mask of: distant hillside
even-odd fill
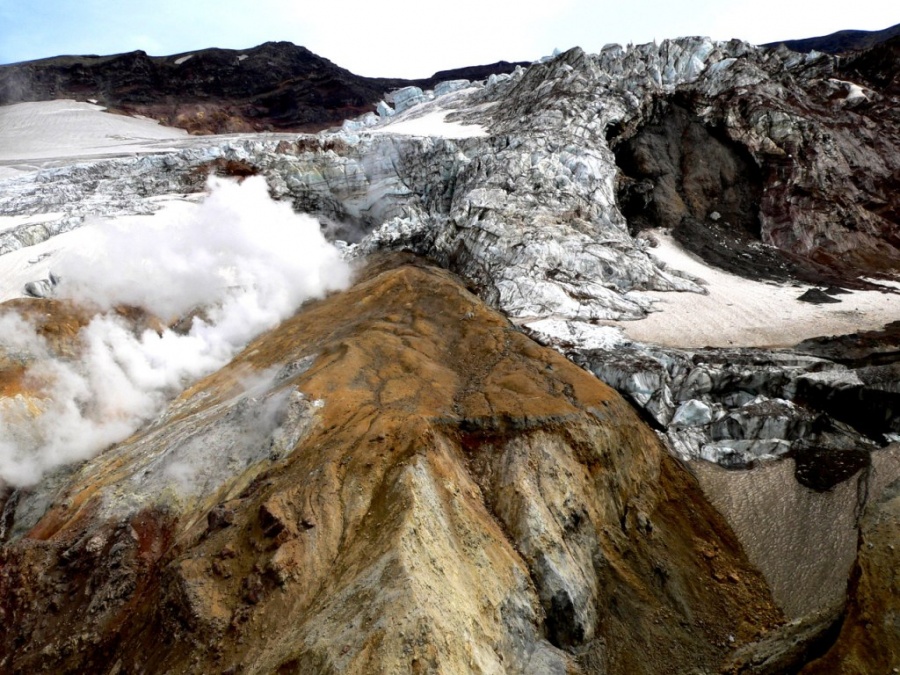
[[[436,82],[449,79],[482,79],[493,73],[509,73],[519,64],[503,62],[444,71],[422,80],[359,77],[302,47],[286,42],[270,42],[248,50],[207,49],[164,57],[152,57],[141,51],[109,56],[61,56],[0,67],[0,106],[20,102],[70,98],[95,101],[114,110],[145,115],[166,124],[199,133],[277,130],[316,131],[371,110],[387,91],[409,85],[431,88]]]
[[[854,54],[842,60],[839,71],[841,76],[856,82],[865,83],[870,87],[883,93],[886,98],[876,105],[885,107],[885,114],[887,119],[897,119],[895,104],[891,99],[900,95],[900,35],[878,44],[871,48],[862,52]]]
[[[835,54],[866,49],[900,35],[900,24],[878,31],[844,30],[824,36],[774,42],[762,45],[766,47],[776,47],[783,44],[793,51],[804,52],[817,51]]]

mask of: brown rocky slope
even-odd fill
[[[229,366],[192,386],[147,428],[51,483],[59,487],[41,507],[40,488],[6,493],[0,553],[0,668],[3,672],[456,673],[690,673],[714,671],[733,647],[754,639],[782,619],[761,576],[748,563],[736,539],[687,471],[665,453],[656,437],[617,393],[561,356],[533,342],[462,287],[456,277],[408,257],[370,263],[350,290],[314,303],[249,345]],[[161,471],[187,449],[205,458],[195,473]],[[274,432],[257,413],[264,401],[281,401]],[[264,448],[258,455],[233,455],[235,446]]]

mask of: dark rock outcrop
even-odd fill
[[[813,379],[805,380],[798,389],[798,397],[846,424],[852,424],[875,438],[887,433],[900,434],[900,322],[895,322],[880,330],[841,336],[824,337],[805,341],[794,349],[799,352],[829,359],[847,366],[855,376],[837,387]]]
[[[858,276],[895,270],[900,264],[900,220],[896,196],[900,190],[900,135],[895,108],[898,39],[894,38],[847,62],[820,56],[805,61],[786,52],[748,55],[728,65],[734,85],[720,88],[712,79],[657,95],[640,118],[625,126],[611,129],[610,142],[625,177],[619,184],[619,199],[633,229],[668,226],[687,249],[727,270],[755,278],[800,279],[812,284],[866,287]],[[784,69],[775,62],[793,64]]]
[[[900,62],[900,36],[896,36],[860,54],[850,56],[839,62],[841,72],[847,77],[855,77],[872,86],[883,89],[886,94],[892,97],[900,94],[900,71],[897,66]],[[889,97],[884,103],[891,103]]]
[[[464,67],[438,71],[429,78],[410,81],[410,84],[425,89],[432,89],[441,82],[456,80],[465,80],[474,81],[487,79],[490,75],[512,73],[517,67],[530,65],[528,62],[517,62],[499,61],[491,64]]]
[[[722,672],[731,675],[781,675],[798,672],[806,664],[822,655],[833,643],[841,627],[842,615],[839,609],[831,609],[792,621],[767,634],[763,639],[740,648],[729,660]]]

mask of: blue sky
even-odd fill
[[[167,55],[214,46],[241,50],[271,40],[287,40],[305,47],[361,75],[411,77],[427,76],[438,70],[501,60],[533,60],[559,49],[578,45],[593,53],[609,42],[638,43],[683,35],[708,35],[718,40],[737,37],[756,43],[821,35],[847,28],[877,30],[900,22],[900,12],[890,0],[795,2],[788,0],[683,0],[679,2],[651,0],[553,0],[509,2],[494,0],[455,0],[438,2],[398,0],[315,0],[17,0],[0,0],[0,64],[64,54],[109,54],[142,49],[152,55]]]

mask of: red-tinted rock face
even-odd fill
[[[859,556],[851,576],[848,609],[837,641],[826,655],[806,667],[802,672],[806,674],[846,674],[892,672],[900,661],[900,627],[897,622],[900,600],[900,583],[896,572],[898,564],[898,543],[900,539],[900,483],[894,481],[867,509],[861,521]]]

